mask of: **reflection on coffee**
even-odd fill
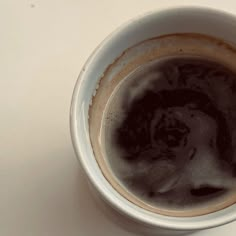
[[[140,67],[122,80],[113,92],[106,106],[102,124],[104,153],[112,171],[124,187],[130,192],[148,204],[165,207],[169,209],[179,209],[195,207],[202,203],[206,204],[230,194],[235,186],[236,168],[236,160],[235,156],[236,146],[236,74],[226,67],[217,62],[201,57],[188,56],[165,57],[151,62]]]

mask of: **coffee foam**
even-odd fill
[[[113,168],[113,171],[119,179],[123,181],[126,186],[132,184],[131,179],[136,176],[148,175],[150,180],[150,185],[154,182],[164,182],[157,187],[152,188],[153,193],[164,193],[176,188],[180,189],[187,185],[194,189],[206,186],[231,190],[235,185],[235,181],[232,177],[232,173],[228,169],[226,170],[220,168],[221,163],[218,163],[217,158],[219,154],[216,149],[216,145],[214,142],[212,148],[208,144],[212,137],[216,137],[217,127],[215,120],[206,115],[206,114],[196,110],[187,110],[181,107],[175,108],[165,112],[171,112],[176,118],[184,123],[191,128],[191,133],[188,141],[188,145],[183,151],[178,154],[179,159],[183,156],[189,157],[194,154],[194,159],[179,173],[175,173],[179,167],[173,163],[165,159],[161,159],[151,168],[144,162],[140,162],[131,165],[120,157],[125,155],[114,143],[110,142],[113,139],[115,130],[123,120],[127,109],[135,100],[140,98],[148,90],[153,90],[153,84],[164,77],[158,72],[152,71],[150,66],[145,66],[149,69],[141,68],[134,73],[130,74],[113,92],[117,96],[111,96],[110,100],[107,105],[107,111],[103,114],[106,120],[103,123],[104,139],[102,142],[106,151],[107,160]],[[152,121],[150,133],[154,132],[154,128],[160,120],[160,114],[157,113]],[[147,156],[151,156],[156,154],[155,150],[149,150],[143,154],[144,158]],[[158,86],[159,90],[168,88],[168,84],[164,81]],[[176,201],[186,205],[187,202],[180,202],[185,199],[177,193],[175,198],[181,198]],[[153,67],[157,68],[157,64],[164,63],[167,59],[162,59],[154,63]],[[140,197],[143,197],[149,193],[144,191],[135,193]],[[155,146],[155,142],[152,138],[152,145]],[[170,88],[174,86],[172,82]],[[170,78],[175,79],[173,75]],[[128,92],[124,90],[128,88]],[[199,170],[199,166],[203,167]],[[169,178],[165,177],[169,174]],[[132,81],[132,76],[135,79]],[[111,145],[106,145],[108,143]],[[171,197],[173,198],[173,193]]]
[[[227,171],[223,172],[219,169],[217,163],[212,162],[212,158],[217,154],[215,150],[208,147],[204,144],[211,134],[213,135],[216,130],[216,124],[211,119],[200,112],[195,112],[195,119],[193,123],[190,112],[178,110],[175,115],[180,119],[189,124],[197,131],[191,138],[190,147],[192,143],[199,143],[199,148],[194,159],[185,169],[182,177],[173,174],[176,167],[170,162],[163,160],[157,165],[153,173],[146,169],[146,166],[139,162],[136,168],[132,168],[123,160],[117,158],[113,155],[123,155],[115,148],[115,144],[107,147],[101,145],[105,144],[104,139],[112,139],[112,132],[122,121],[125,115],[125,107],[132,103],[136,99],[146,90],[152,90],[152,83],[155,83],[156,79],[159,75],[154,71],[150,73],[148,78],[143,83],[134,83],[132,86],[132,93],[128,94],[125,90],[119,92],[124,94],[117,97],[126,98],[121,100],[118,99],[114,100],[112,94],[116,90],[121,90],[121,84],[130,83],[129,77],[134,73],[134,64],[141,74],[146,72],[137,62],[137,56],[121,70],[117,74],[112,71],[112,67],[109,68],[100,82],[100,85],[90,110],[90,135],[96,158],[105,176],[116,189],[124,196],[136,204],[146,209],[163,214],[180,215],[185,216],[203,214],[220,209],[224,207],[220,201],[210,209],[202,204],[203,208],[199,210],[189,211],[185,209],[183,211],[172,209],[163,210],[161,206],[151,206],[145,202],[145,199],[137,199],[122,183],[119,179],[127,179],[138,173],[143,174],[148,173],[152,175],[154,180],[162,179],[164,174],[166,174],[166,169],[163,173],[164,166],[172,177],[160,187],[157,191],[163,193],[174,187],[186,184],[186,180],[194,187],[209,185],[217,187],[227,186],[229,188],[234,188],[235,184]],[[170,49],[176,53],[172,44],[168,44],[170,40],[183,40],[181,47],[181,56],[191,55],[198,56],[199,51],[196,50],[194,41],[200,38],[194,38],[191,34],[192,46],[191,51],[186,43],[184,39],[178,38],[184,36],[167,36],[164,38],[152,40],[152,45],[155,41],[156,45],[160,39],[162,47],[166,40],[166,46],[171,45]],[[233,52],[223,45],[212,45],[212,39],[207,39],[203,35],[203,44],[205,45],[206,41],[211,44],[211,48],[220,47],[224,52],[224,62],[228,67],[232,67],[232,58],[231,65],[227,64],[227,57]],[[156,55],[156,59],[160,62],[165,58],[173,54],[165,48],[165,53],[159,51]],[[146,53],[145,50],[141,53],[142,63],[148,63],[151,54],[151,62],[154,61],[152,52],[147,53],[144,57],[142,53]],[[230,196],[226,204],[231,204],[235,202],[235,197]],[[204,166],[200,172],[194,167],[197,161],[198,165]],[[121,58],[113,65],[117,69],[121,65]],[[100,139],[98,143],[94,135],[94,133],[99,134]],[[194,150],[189,147],[188,151],[190,156]],[[116,166],[116,170],[111,170],[115,175],[110,172],[112,166]],[[203,47],[204,57],[208,49]],[[211,60],[213,51],[207,55]],[[125,59],[129,58],[126,51],[124,55]],[[226,102],[219,101],[224,107]],[[106,122],[98,124],[100,119]],[[188,42],[189,43],[188,35],[185,35]],[[183,45],[187,45],[186,52]],[[132,47],[130,56],[132,59]],[[177,73],[174,69],[171,73]],[[229,97],[226,101],[231,102]],[[109,74],[113,76],[112,81]],[[105,107],[110,109],[105,111]],[[220,63],[223,61],[221,56]],[[106,131],[102,134],[101,130]],[[199,42],[197,42],[197,47],[199,46]],[[226,88],[222,87],[222,91]],[[112,106],[108,105],[112,102]],[[167,85],[162,85],[166,88]]]

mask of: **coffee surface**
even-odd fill
[[[145,65],[126,77],[114,91],[107,105],[103,121],[103,136],[104,152],[112,170],[123,186],[134,195],[150,204],[166,206],[170,208],[189,207],[208,202],[230,193],[235,186],[236,166],[235,150],[236,130],[236,74],[221,64],[204,58],[187,56],[163,58]]]

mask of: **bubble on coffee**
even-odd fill
[[[236,74],[226,67],[214,61],[198,57],[188,56],[168,57],[144,65],[129,75],[117,86],[109,100],[104,114],[103,125],[104,149],[105,155],[113,172],[122,185],[131,193],[150,204],[172,207],[188,207],[212,201],[229,193],[235,189],[235,172],[236,160],[235,156],[236,138]]]

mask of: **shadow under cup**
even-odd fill
[[[192,209],[175,210],[149,204],[130,192],[119,180],[115,174],[104,151],[104,136],[101,131],[104,113],[112,93],[125,78],[142,66],[151,62],[170,56],[193,56],[210,59],[224,65],[236,73],[236,51],[234,47],[236,43],[236,32],[231,28],[236,27],[236,17],[215,10],[196,8],[178,8],[149,14],[137,19],[118,29],[112,34],[98,47],[90,58],[82,71],[74,91],[72,103],[71,118],[71,130],[74,147],[80,162],[86,174],[94,187],[106,202],[123,215],[135,221],[149,226],[153,228],[159,227],[174,230],[194,230],[214,227],[235,220],[236,216],[236,195],[235,190],[211,205],[200,205],[196,208]]]

